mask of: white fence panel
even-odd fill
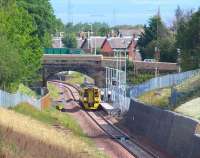
[[[14,94],[8,93],[4,91],[0,90],[0,106],[8,108],[9,107],[13,107],[23,102],[26,102],[32,105],[38,109],[40,109],[41,101],[33,97],[28,96],[20,93],[16,93]]]
[[[128,97],[125,98],[124,95],[119,92],[114,90],[113,92],[112,90],[112,95],[116,97],[115,98],[113,105],[115,108],[119,108],[120,109],[122,113],[127,112],[129,110],[130,102],[131,99]]]

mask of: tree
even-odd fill
[[[91,35],[100,35],[105,36],[110,32],[110,28],[106,23],[102,23],[96,22],[94,23],[78,23],[74,25],[73,23],[67,23],[65,26],[65,33],[67,34],[68,32],[75,33],[82,32],[80,31],[87,32],[91,32],[92,30],[93,34]]]
[[[155,58],[155,49],[156,47],[159,48],[160,54],[160,61],[163,62],[176,62],[177,56],[175,43],[176,43],[175,37],[174,37],[172,32],[165,26],[160,17],[161,16],[155,16],[149,20],[149,24],[144,26],[144,32],[139,39],[138,43],[143,59],[148,58]]]
[[[34,32],[32,33],[34,36],[38,36],[40,40],[43,47],[47,47],[51,46],[51,34],[55,33],[57,31],[55,30],[60,30],[61,27],[63,27],[61,22],[57,19],[56,18],[54,14],[53,9],[49,1],[50,0],[31,0],[33,1],[27,0],[17,0],[17,5],[27,11],[30,16],[32,17],[33,22],[36,26],[36,28]]]
[[[0,73],[0,76],[4,76],[8,79],[4,79],[4,83],[0,82],[2,88],[2,84],[6,84],[9,88],[14,81],[15,83],[22,82],[27,82],[32,83],[38,76],[38,71],[41,65],[42,48],[39,41],[38,37],[34,35],[36,28],[33,22],[32,18],[27,11],[22,8],[17,6],[14,0],[8,0],[0,9],[0,31],[1,43],[3,43],[5,48],[1,47],[0,52],[1,56],[0,61],[4,68],[8,69],[8,73],[12,74],[13,78],[4,74],[3,69]],[[5,61],[6,53],[8,59]],[[17,61],[12,61],[15,60]]]
[[[55,28],[56,32],[63,32],[64,31],[64,27],[65,27],[61,20],[62,19],[56,19],[55,22]]]
[[[63,40],[63,42],[65,46],[65,47],[70,48],[77,48],[77,44],[76,35],[73,33],[70,33],[66,34],[66,35]]]
[[[98,31],[98,35],[103,36],[107,36],[109,34],[110,30],[110,28],[108,27],[101,27]]]
[[[181,6],[177,6],[177,9],[175,11],[175,20],[174,20],[172,29],[177,33],[178,28],[180,24],[184,19],[184,11],[179,7]]]
[[[177,51],[176,47],[175,43],[176,45],[176,41],[174,37],[175,36],[170,35],[172,36],[168,36],[167,38],[161,39],[159,41],[159,46],[158,46],[160,49],[160,61],[163,62],[177,62]]]
[[[7,88],[5,89],[10,89],[10,85],[14,83],[19,83],[22,73],[21,65],[22,67],[20,56],[17,52],[16,48],[14,48],[13,44],[9,42],[6,38],[1,36],[0,41],[0,52],[1,56],[0,63],[0,88],[2,89]]]
[[[35,1],[25,0],[0,0],[0,64],[0,88],[5,87],[9,90],[15,85],[17,86],[20,82],[22,83],[31,84],[41,78],[40,77],[39,71],[41,67],[41,60],[43,47],[49,46],[51,43],[51,33],[54,33],[57,29],[58,31],[63,30],[64,26],[60,20],[55,18],[52,7],[49,0],[39,0]]]
[[[151,18],[150,18],[148,26],[146,25],[144,25],[144,34],[143,32],[138,42],[139,45],[143,47],[147,45],[149,43],[154,40],[156,40],[163,37],[167,35],[167,30],[163,23],[162,22],[160,17],[159,16],[155,16]]]
[[[177,31],[177,37],[176,35],[177,44],[177,48],[178,46],[181,50],[182,70],[188,70],[192,69],[199,68],[200,64],[200,53],[199,55],[200,49],[200,37],[199,39],[200,31],[200,9],[195,13],[194,13],[189,17],[188,15],[190,14],[187,14],[187,20],[182,21],[180,24],[180,26]]]

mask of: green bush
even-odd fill
[[[153,78],[154,78],[154,75],[152,74],[146,73],[142,73],[137,75],[129,74],[128,72],[128,76],[127,80],[129,84],[135,84],[133,85],[138,84],[140,84]]]
[[[37,97],[37,94],[32,90],[28,87],[22,84],[19,84],[18,91],[20,93],[30,96]]]
[[[59,91],[60,91],[58,87],[52,83],[48,83],[47,85],[49,92],[51,98],[56,100],[57,98],[58,100],[59,94],[60,96]]]

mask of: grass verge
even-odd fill
[[[82,136],[84,136],[83,132],[79,125],[74,118],[67,114],[66,113],[64,114],[53,108],[47,110],[41,111],[38,110],[33,107],[32,106],[25,103],[23,103],[13,108],[14,111],[25,115],[30,116],[30,117],[42,122],[50,125],[59,124],[69,129],[75,134]]]
[[[197,134],[199,134],[200,136],[200,123],[198,126],[197,124],[196,133]]]
[[[50,97],[54,100],[58,99],[60,94],[59,93],[60,91],[58,87],[52,83],[47,83],[47,87],[49,91]]]
[[[192,78],[191,78],[174,87],[176,89],[177,93],[177,102],[174,108],[178,107],[187,102],[200,96],[200,76],[196,76]],[[138,99],[144,103],[154,105],[163,108],[163,107],[166,108],[170,107],[169,104],[170,104],[169,99],[171,96],[171,88],[169,87],[161,89],[151,91],[144,94],[139,97]]]
[[[87,81],[89,83],[94,83],[94,80],[91,78],[81,73],[77,72],[71,72],[71,74],[67,75],[67,82],[72,84],[76,84],[80,85],[84,83],[85,77]]]
[[[177,103],[174,107],[170,107],[169,97],[171,96],[171,88],[165,88],[158,90],[153,90],[155,91],[148,92],[139,97],[139,100],[147,104],[148,104],[162,108],[166,108],[172,110],[173,110],[178,113],[180,113],[186,116],[187,116],[200,120],[200,97],[199,99],[200,93],[200,76],[194,76],[196,77],[191,78],[176,86],[175,88],[177,92]]]
[[[39,111],[31,106],[27,104],[21,104],[11,110],[0,108],[0,133],[3,133],[0,137],[1,142],[2,156],[10,158],[31,158],[36,157],[51,158],[55,157],[60,158],[66,158],[66,154],[70,158],[106,158],[106,156],[100,151],[91,142],[84,134],[78,124],[74,119],[67,115],[53,109],[46,111]],[[64,131],[51,126],[57,124],[58,124],[62,127],[66,127]]]
[[[37,97],[37,94],[32,90],[28,87],[22,84],[19,84],[18,91],[20,93],[30,96]]]
[[[1,134],[0,143],[0,158],[13,158],[11,157],[16,158],[18,155],[19,157],[22,156],[23,151],[21,150],[20,149],[15,143],[11,143],[11,142],[9,143],[4,140],[6,139],[1,138],[5,135],[2,134],[3,130],[1,128],[0,130]]]
[[[164,89],[157,90],[155,91],[151,91],[144,94],[139,97],[139,100],[145,103],[146,104],[148,104],[162,108],[168,108],[169,104],[169,99],[168,99],[170,96],[170,92],[171,94],[170,88],[166,88]]]
[[[184,104],[183,104],[177,108],[176,107],[175,112],[181,113],[181,114],[189,116],[194,118],[200,120],[200,98],[197,98],[192,100],[188,102],[187,102]]]

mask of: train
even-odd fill
[[[65,55],[64,54],[66,55],[67,54],[85,54],[85,53],[82,49],[78,49],[64,48],[44,48],[44,54],[53,54],[57,55],[61,54]]]
[[[100,89],[96,86],[94,84],[90,84],[85,82],[85,83],[80,86],[82,87],[77,88],[76,86],[75,90],[76,88],[79,94],[79,105],[85,110],[97,110],[101,108],[101,101],[103,96]],[[61,104],[60,104],[56,106],[56,109],[60,111],[63,111],[64,109],[63,105]],[[61,83],[63,82],[57,81],[55,82]],[[66,84],[65,82],[64,84]]]
[[[101,99],[101,90],[97,87],[95,85],[89,84],[84,85],[86,84],[84,84],[79,92],[80,99],[79,100],[80,106],[81,106],[86,110],[96,110],[100,108],[101,106],[100,107]]]

